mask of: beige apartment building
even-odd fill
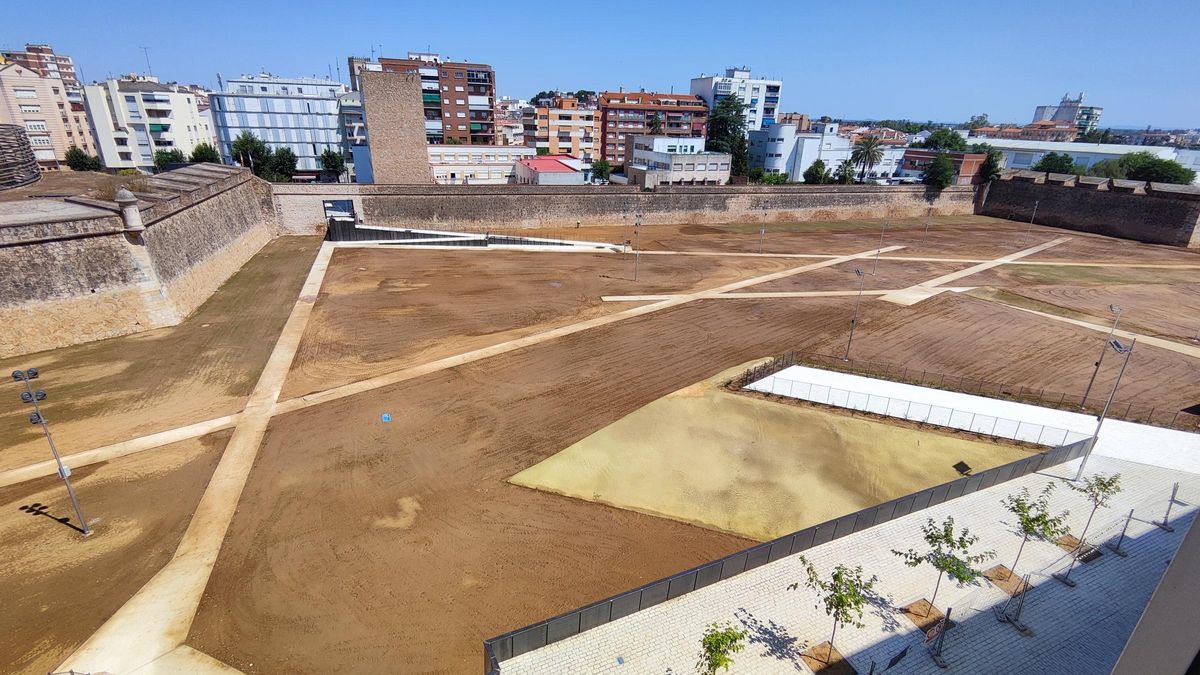
[[[566,154],[589,163],[594,159],[600,158],[599,150],[601,121],[597,110],[581,107],[578,100],[572,97],[555,97],[550,107],[530,107],[523,110],[524,142],[526,146],[535,148],[543,154],[556,155]]]
[[[68,100],[66,87],[61,79],[40,76],[34,71],[18,63],[0,64],[0,124],[15,124],[25,128],[31,147],[42,171],[64,168],[65,153],[73,145],[89,154],[96,154],[96,149],[83,106]]]

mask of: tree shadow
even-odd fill
[[[797,638],[790,635],[786,628],[771,620],[764,622],[744,608],[739,608],[734,612],[735,616],[749,632],[748,643],[764,646],[763,656],[769,656],[778,660],[791,663],[795,670],[803,672],[803,668],[801,656],[806,644]]]
[[[83,528],[71,522],[70,516],[55,516],[49,510],[48,505],[36,502],[31,504],[18,507],[18,510],[25,512],[33,516],[43,516],[54,522],[61,524],[82,534],[86,534]]]
[[[902,611],[895,606],[894,600],[890,595],[886,596],[876,593],[873,589],[865,593],[868,603],[872,606],[871,613],[878,617],[882,621],[884,630],[888,632],[894,632],[900,629],[901,624],[896,617]]]

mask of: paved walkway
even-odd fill
[[[1094,457],[1089,469],[1122,475],[1123,492],[1093,520],[1088,540],[1098,542],[1118,534],[1126,512],[1137,509],[1126,540],[1127,559],[1106,552],[1097,562],[1077,566],[1070,575],[1079,585],[1069,589],[1048,575],[1065,567],[1068,555],[1054,544],[1034,540],[1025,546],[1016,571],[1034,573],[1021,620],[1033,630],[1027,638],[994,618],[991,607],[1003,604],[1008,596],[990,583],[962,588],[943,582],[935,605],[950,608],[958,625],[947,634],[943,654],[953,673],[1105,673],[1112,667],[1195,512],[1200,495],[1200,475],[1106,457]],[[810,590],[787,591],[788,585],[805,579],[799,556],[791,556],[501,663],[503,675],[578,673],[692,673],[704,627],[714,622],[728,622],[750,632],[747,648],[736,656],[731,673],[806,673],[799,654],[807,647],[829,639],[832,624]],[[861,565],[866,573],[877,577],[875,597],[863,617],[864,628],[841,627],[834,644],[859,673],[884,670],[892,659],[899,659],[888,675],[942,673],[924,649],[922,633],[894,608],[931,595],[938,575],[927,567],[909,568],[890,551],[919,546],[925,519],[951,517],[980,536],[978,550],[996,550],[996,563],[1012,565],[1021,541],[1000,499],[1024,486],[1035,492],[1050,483],[1060,483],[1053,496],[1054,509],[1070,509],[1068,523],[1078,535],[1090,510],[1085,499],[1062,485],[1061,477],[1073,475],[1074,461],[1043,474],[1032,474],[810,549],[805,555],[823,575],[839,564]],[[1181,496],[1188,504],[1175,507],[1175,533],[1168,533],[1147,522],[1161,516],[1173,482],[1182,482]]]
[[[885,295],[880,299],[902,305],[912,305],[946,291],[945,284],[979,273],[1000,265],[1012,263],[1029,256],[1069,241],[1071,237],[1061,237],[1050,241],[954,272],[946,274],[898,291]]]

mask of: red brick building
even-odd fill
[[[599,97],[602,150],[595,153],[597,158],[605,158],[613,167],[624,166],[626,152],[625,141],[636,135],[648,135],[650,120],[657,115],[662,123],[662,135],[678,137],[705,137],[708,111],[707,105],[699,96],[688,94],[669,94],[638,92],[602,92]]]
[[[987,155],[982,153],[946,152],[954,165],[956,176],[955,185],[972,185],[982,182],[981,169]],[[907,176],[921,176],[935,157],[940,153],[936,150],[909,148],[905,152],[898,175]]]

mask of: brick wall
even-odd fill
[[[1036,224],[1094,233],[1151,243],[1200,248],[1200,192],[1187,187],[1088,179],[1022,172],[991,183],[982,199],[981,214],[1026,222],[1032,217],[1035,200],[1037,204]]]

